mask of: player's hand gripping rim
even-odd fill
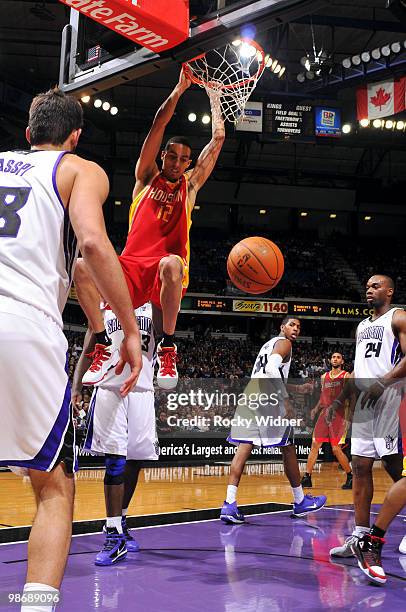
[[[177,88],[182,95],[190,86],[191,86],[192,82],[188,73],[188,72],[187,68],[183,67],[180,73],[179,80],[177,86]]]
[[[120,393],[122,397],[127,396],[130,391],[132,391],[136,384],[142,368],[142,362],[141,341],[139,331],[137,333],[131,334],[125,337],[120,347],[120,360],[115,369],[116,375],[120,375],[123,371],[126,362],[130,366],[131,372],[129,376],[120,388]]]

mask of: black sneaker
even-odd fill
[[[122,525],[123,533],[125,537],[126,541],[126,547],[128,552],[139,552],[140,548],[139,544],[136,541],[130,533],[126,522],[126,517],[122,516]]]
[[[103,548],[96,556],[95,561],[95,565],[102,566],[109,566],[125,559],[127,555],[126,540],[124,534],[119,534],[115,528],[109,528],[107,527],[105,532],[106,536]]]
[[[353,477],[352,472],[348,473],[347,472],[346,482],[343,484],[341,488],[345,490],[351,490],[353,487]]]
[[[305,488],[312,488],[313,485],[312,484],[311,475],[306,473],[302,478],[301,482],[301,486]]]
[[[385,584],[387,579],[381,561],[381,552],[385,539],[366,534],[361,538],[352,544],[351,549],[357,559],[359,567],[371,582],[382,585]]]

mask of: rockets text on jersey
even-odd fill
[[[324,377],[322,384],[322,389],[320,399],[320,405],[323,407],[327,407],[331,405],[334,400],[338,397],[342,390],[348,373],[343,370],[336,376],[332,378],[331,372],[327,372]]]

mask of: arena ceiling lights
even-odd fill
[[[362,119],[359,123],[360,127],[364,129],[371,128],[383,130],[402,132],[405,131],[406,125],[405,120],[395,120],[390,118],[388,119],[376,119],[372,120],[366,119]]]
[[[342,60],[342,65],[344,69],[350,69],[354,67],[358,67],[362,64],[367,64],[373,60],[377,61],[381,60],[385,60],[390,57],[391,54],[397,55],[406,48],[406,41],[401,42],[394,42],[372,50],[373,51],[366,50],[358,54],[346,58]]]
[[[269,53],[264,56],[265,65],[271,72],[280,78],[284,75],[286,71],[286,67],[277,59],[273,57]],[[248,57],[256,53],[255,47],[246,42],[241,45],[242,40],[238,38],[232,41],[232,43],[235,47],[241,46],[240,55],[243,56],[244,55]]]
[[[271,70],[271,72],[275,74],[278,78],[282,78],[286,71],[286,66],[282,65],[278,60],[279,59],[272,58],[268,53],[265,57],[265,67]]]
[[[314,50],[314,51],[301,58],[300,62],[305,70],[297,75],[297,79],[301,84],[307,80],[312,80],[316,77],[325,76],[331,72],[333,64],[331,56],[329,53],[322,49],[318,51]]]
[[[112,106],[109,101],[104,101],[98,98],[96,98],[93,103],[93,106],[97,109],[101,109],[106,112],[110,111],[110,114],[114,116],[118,114],[118,109],[116,106]],[[80,98],[80,99],[83,104],[87,104],[90,102],[91,98],[89,95],[85,95]]]

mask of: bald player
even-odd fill
[[[331,414],[341,407],[351,392],[355,391],[358,396],[353,418],[351,446],[352,450],[353,482],[353,491],[355,518],[355,527],[352,534],[342,546],[331,549],[330,554],[334,557],[349,557],[353,555],[359,542],[370,530],[370,512],[374,489],[373,482],[373,467],[375,460],[380,459],[385,469],[395,483],[400,480],[402,472],[402,456],[399,450],[399,412],[402,390],[402,381],[406,374],[406,314],[403,308],[391,307],[394,291],[394,281],[386,275],[373,275],[366,284],[366,300],[372,311],[372,315],[361,322],[357,328],[356,339],[355,365],[350,384],[346,385],[341,394],[334,401],[330,410]],[[378,583],[383,578],[382,569],[376,569]]]

